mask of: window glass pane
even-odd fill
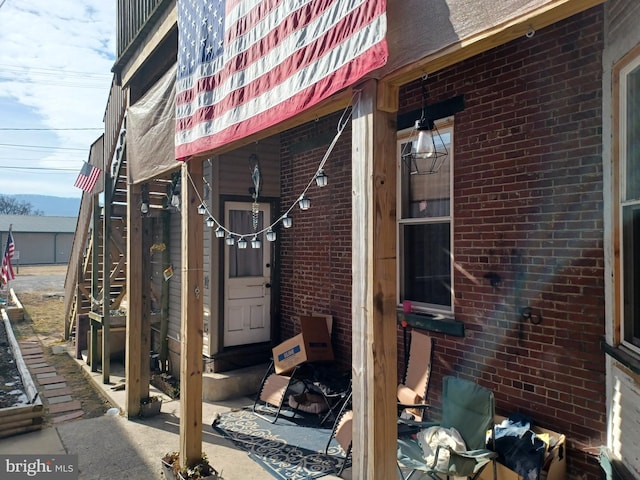
[[[408,224],[402,225],[403,241],[403,265],[402,282],[404,294],[402,300],[408,300],[433,305],[451,307],[451,269],[450,246],[450,225],[448,221],[444,223]]]
[[[627,119],[626,144],[626,199],[640,199],[640,66],[632,70],[627,77],[627,97],[626,101]]]
[[[624,339],[640,347],[640,297],[637,293],[640,284],[640,204],[623,208],[623,250],[624,260],[623,264],[624,286]]]
[[[257,249],[251,247],[251,241],[252,237],[250,236],[244,238],[248,243],[248,247],[243,249],[237,248],[237,244],[232,247],[226,247],[229,251],[229,278],[243,277],[262,276],[263,272],[262,266],[263,262],[263,257],[262,248]],[[251,232],[253,229],[253,215],[251,211],[241,210],[229,210],[229,226],[230,230],[238,233]],[[259,211],[257,231],[263,229],[263,212]]]
[[[437,173],[426,175],[412,175],[409,167],[403,164],[401,171],[401,192],[402,196],[401,215],[402,219],[415,218],[428,218],[450,216],[450,155],[447,155],[442,166]],[[439,137],[435,137],[437,148],[443,144],[449,153],[451,149],[451,134],[447,131],[442,131]],[[407,151],[409,147],[409,141],[401,144],[401,151]],[[419,168],[424,166],[418,165]]]

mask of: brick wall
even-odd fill
[[[442,375],[451,374],[476,380],[495,392],[499,413],[521,412],[530,415],[538,425],[566,434],[568,442],[568,466],[571,478],[599,478],[595,455],[598,446],[606,443],[605,361],[599,343],[604,334],[604,284],[601,140],[601,54],[603,46],[603,9],[598,7],[535,33],[532,38],[521,38],[428,77],[429,104],[464,93],[465,110],[455,116],[454,201],[455,317],[465,323],[465,339],[435,335],[435,359],[430,402],[439,403]],[[420,84],[416,82],[401,89],[401,113],[420,108]],[[530,306],[541,322],[538,326],[521,318],[520,307]],[[499,274],[503,282],[495,289],[483,276],[490,271]]]
[[[347,127],[339,139],[326,163],[324,170],[330,180],[325,188],[318,188],[314,182],[307,194],[311,202],[311,208],[305,212],[295,205],[290,215],[293,219],[293,226],[289,229],[280,229],[281,253],[281,338],[286,339],[298,333],[298,316],[316,313],[334,315],[333,340],[336,359],[346,367],[350,367],[351,357],[351,133]],[[340,113],[307,124],[289,131],[282,135],[281,166],[281,184],[282,214],[295,202],[314,175],[336,131]]]

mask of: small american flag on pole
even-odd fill
[[[2,265],[0,271],[0,286],[6,285],[9,281],[14,279],[15,275],[12,267],[11,260],[14,256],[15,250],[15,245],[12,234],[11,227],[9,231],[2,261]]]
[[[388,56],[386,40],[386,0],[177,0],[178,14],[178,65],[176,89],[176,159],[185,159],[255,133],[296,115],[355,82],[369,72],[384,65]]]
[[[93,166],[86,162],[84,162],[80,172],[73,186],[80,188],[84,191],[88,193],[92,192],[99,177],[101,172],[100,168]]]

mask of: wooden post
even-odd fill
[[[353,109],[352,154],[352,186],[353,194],[352,217],[352,269],[353,273],[352,292],[352,349],[354,430],[353,441],[353,477],[361,480],[397,478],[396,452],[397,424],[396,390],[397,386],[396,265],[396,115],[376,110],[376,80],[370,80],[361,85],[361,94]]]
[[[180,372],[180,457],[186,465],[192,467],[200,460],[202,452],[202,419],[203,361],[202,357],[203,345],[203,231],[202,216],[197,213],[199,198],[196,192],[202,195],[203,179],[202,160],[192,160],[182,164],[181,178],[182,254],[181,279],[181,333]]]
[[[103,383],[107,385],[110,381],[110,309],[111,305],[110,290],[110,282],[111,268],[112,264],[110,247],[111,241],[111,213],[112,191],[112,178],[108,170],[103,172],[104,182],[104,197],[103,222],[103,243],[102,288],[103,292],[102,315],[102,369]]]
[[[100,228],[100,208],[98,199],[98,195],[92,195],[93,214],[92,221],[92,257],[91,288],[90,311],[94,312],[96,308],[95,303],[97,300],[99,289],[99,258],[100,250],[99,246]],[[88,348],[88,355],[91,372],[97,372],[97,348],[98,326],[96,321],[90,319],[90,342]]]
[[[128,184],[127,189],[127,255],[126,284],[128,299],[128,306],[126,320],[126,353],[125,364],[126,416],[130,418],[138,416],[140,411],[140,402],[143,396],[143,386],[141,378],[141,358],[143,354],[141,338],[143,334],[142,307],[142,247],[143,240],[142,219],[140,207],[141,199],[141,186],[137,184]]]

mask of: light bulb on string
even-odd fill
[[[298,203],[301,210],[308,210],[310,207],[310,199],[303,195],[302,195],[299,200]]]
[[[235,242],[235,241],[234,237],[230,234],[228,234],[225,240],[226,245],[231,246],[233,246]]]
[[[287,216],[286,213],[282,218],[282,223],[284,228],[291,228],[292,226],[292,218]]]
[[[211,216],[210,216],[206,219],[206,223],[207,227],[212,228],[216,225],[215,219]]]
[[[241,237],[238,241],[237,243],[237,247],[240,249],[246,249],[248,244],[248,242],[243,238],[245,237]]]
[[[252,248],[257,249],[261,248],[261,241],[257,238],[257,234],[256,237],[255,235],[251,241],[251,244]]]
[[[321,188],[326,186],[328,183],[328,177],[322,168],[317,173],[315,178],[317,186]]]
[[[277,236],[276,232],[269,228],[265,234],[267,241],[272,242],[276,240]]]
[[[201,203],[198,207],[197,211],[198,213],[198,214],[202,215],[206,214],[207,210],[206,205],[203,203]]]
[[[215,236],[218,238],[222,238],[225,236],[225,232],[223,228],[220,225],[216,228],[215,232]]]

